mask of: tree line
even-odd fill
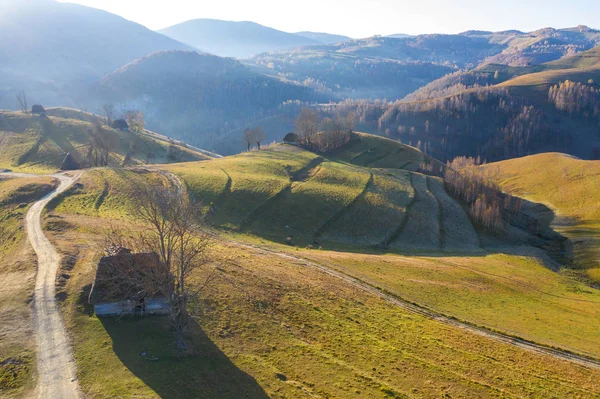
[[[473,219],[487,230],[495,232],[506,232],[510,215],[520,214],[522,207],[522,200],[518,198],[503,193],[497,183],[492,172],[487,172],[480,167],[482,160],[462,156],[448,162],[444,174],[444,181],[449,193],[456,198],[462,200],[468,205],[470,213]]]
[[[567,80],[556,85],[550,87],[548,95],[548,101],[558,109],[566,113],[572,117],[582,118],[593,121],[600,124],[600,88],[594,87],[591,79],[587,84]]]

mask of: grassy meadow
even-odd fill
[[[491,164],[484,166],[494,175],[505,191],[549,206],[557,214],[553,224],[554,228],[569,238],[573,246],[570,254],[573,258],[573,267],[584,272],[585,277],[596,283],[600,283],[600,161],[584,161],[563,154],[551,153],[538,155]]]
[[[164,319],[98,319],[91,313],[86,301],[96,262],[102,229],[111,224],[123,229],[132,228],[130,221],[82,216],[70,213],[69,208],[57,207],[46,220],[60,218],[67,228],[49,231],[53,241],[67,258],[76,257],[77,261],[66,273],[70,276],[65,286],[64,314],[73,338],[80,383],[88,398],[124,397],[202,398],[304,398],[325,397],[348,398],[473,397],[543,397],[549,391],[558,397],[595,397],[600,391],[600,371],[591,370],[490,340],[404,311],[371,294],[305,265],[304,261],[282,257],[266,251],[237,244],[233,235],[215,242],[210,251],[215,266],[220,268],[221,274],[190,307],[196,321],[187,338],[193,343],[194,353],[184,358],[175,357],[173,340]],[[200,284],[209,270],[203,269],[194,274],[193,280]],[[297,251],[301,255],[329,253],[325,251]],[[139,356],[142,351],[148,352],[152,361]]]
[[[55,109],[49,114],[58,116],[41,117],[20,112],[0,111],[0,168],[32,173],[49,173],[59,170],[67,152],[71,154],[76,162],[84,164],[87,156],[88,145],[93,127],[92,122],[97,122],[101,119],[95,115],[64,109]],[[109,162],[111,166],[134,165],[177,162],[185,162],[211,159],[207,155],[184,147],[178,144],[165,142],[144,134],[120,131],[104,126],[103,133],[114,147]]]
[[[73,187],[51,202],[44,217],[44,229],[63,256],[58,287],[61,308],[71,336],[80,385],[87,398],[409,398],[428,397],[481,398],[531,397],[596,398],[600,395],[600,370],[591,369],[512,346],[409,312],[347,282],[309,266],[308,260],[357,278],[386,293],[467,322],[547,345],[599,358],[600,292],[563,272],[543,251],[525,246],[483,248],[477,233],[461,206],[446,193],[440,180],[414,171],[405,165],[416,162],[410,147],[392,150],[380,145],[375,161],[351,161],[368,149],[329,158],[286,145],[275,145],[263,150],[220,159],[142,168],[100,168],[87,170]],[[167,318],[97,318],[87,300],[106,233],[111,228],[128,234],[138,228],[127,192],[132,185],[156,184],[169,178],[168,172],[179,178],[189,195],[202,203],[217,236],[209,249],[211,264],[193,273],[190,284],[200,288],[208,273],[218,267],[218,277],[190,304],[194,322],[186,336],[193,350],[188,356],[177,356]],[[29,298],[34,269],[21,263],[6,271],[20,275],[19,294],[0,300],[24,314],[27,302],[13,298]],[[24,381],[31,381],[34,352],[25,339],[0,355],[22,359],[29,368],[21,373]],[[0,183],[0,198],[12,198],[11,203],[26,202],[15,194],[17,180]],[[582,219],[593,218],[594,212],[582,203],[578,208]],[[408,244],[429,241],[427,252]],[[366,148],[378,147],[369,135]],[[22,393],[26,382],[11,392]]]

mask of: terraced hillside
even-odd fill
[[[573,247],[574,267],[584,270],[587,277],[596,283],[600,283],[600,161],[584,161],[564,154],[549,153],[490,164],[484,167],[497,175],[498,181],[506,191],[547,205],[555,211],[556,217],[553,224],[557,230],[569,237]]]
[[[100,118],[92,114],[66,109],[49,109],[47,117],[38,116],[8,111],[0,111],[0,168],[22,171],[47,172],[59,169],[66,154],[70,153],[75,161],[81,165],[86,165],[90,139],[95,128],[94,123],[99,122]],[[212,158],[208,154],[163,140],[150,134],[118,131],[104,126],[99,133],[113,148],[108,163],[113,166],[177,162],[202,160]]]
[[[260,235],[278,242],[286,242],[300,245],[333,243],[408,250],[479,249],[477,234],[463,209],[447,195],[441,181],[415,171],[424,162],[440,164],[414,148],[393,141],[360,133],[351,143],[330,157],[313,153],[295,146],[277,145],[266,150],[206,162],[170,165],[167,169],[180,177],[194,196],[202,200],[209,209],[210,218],[215,225]]]

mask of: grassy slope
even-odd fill
[[[23,397],[33,385],[35,350],[35,342],[32,336],[33,329],[30,305],[33,293],[35,276],[35,258],[33,252],[27,243],[23,223],[28,203],[40,198],[55,186],[55,182],[52,178],[0,180],[0,280],[2,284],[0,291],[0,397]]]
[[[572,240],[574,247],[575,266],[586,270],[587,275],[596,282],[600,282],[600,161],[582,161],[564,154],[548,153],[491,164],[485,167],[497,174],[498,180],[506,191],[547,205],[556,211],[558,219],[554,221],[556,228]]]
[[[363,254],[323,251],[306,251],[294,252],[328,266],[333,267],[408,300],[473,323],[522,337],[537,342],[599,357],[598,345],[600,322],[600,290],[591,288],[569,277],[552,271],[536,257],[544,258],[542,254],[529,248],[517,248],[514,254],[489,253],[478,256],[465,255],[426,257],[410,257],[395,255]]]
[[[358,133],[359,140],[355,140],[349,145],[342,148],[335,154],[334,158],[341,161],[354,164],[359,166],[375,168],[404,169],[414,171],[418,169],[422,162],[429,163],[433,162],[438,167],[442,166],[438,161],[424,154],[416,148],[402,144],[397,141],[367,134]]]
[[[195,341],[196,354],[183,359],[174,358],[171,337],[162,319],[128,320],[100,320],[88,314],[80,299],[85,299],[85,288],[91,281],[98,254],[93,242],[100,242],[102,229],[112,223],[123,228],[132,227],[129,221],[101,219],[78,214],[77,198],[87,198],[86,191],[102,192],[102,180],[91,179],[78,194],[60,204],[47,220],[62,220],[61,229],[51,229],[52,239],[65,254],[78,256],[65,290],[70,294],[64,304],[67,324],[73,336],[81,386],[89,398],[123,397],[204,398],[289,398],[332,397],[342,398],[423,397],[494,397],[523,396],[542,397],[551,392],[558,397],[593,397],[600,392],[599,373],[502,344],[407,313],[338,280],[309,268],[298,262],[220,240],[210,250],[224,272],[193,307],[197,325],[189,338]],[[155,361],[142,360],[138,354],[145,350],[159,359]],[[122,210],[107,211],[96,216],[123,214]],[[336,255],[322,251],[306,251],[301,254]],[[123,203],[107,199],[103,204]],[[141,177],[132,174],[122,181]],[[200,283],[203,272],[195,276]]]
[[[169,165],[167,169],[181,178],[194,196],[210,206],[212,222],[217,226],[248,231],[278,242],[285,242],[289,236],[298,245],[358,244],[365,246],[388,245],[393,239],[396,248],[406,250],[415,246],[405,245],[409,240],[418,240],[423,235],[439,237],[440,233],[439,205],[434,196],[428,191],[426,179],[420,174],[405,169],[416,169],[423,161],[439,163],[417,150],[394,141],[360,133],[359,139],[327,158],[293,146],[277,145],[265,150],[206,162]],[[427,223],[415,214],[408,214],[410,228],[405,233],[405,238],[398,239],[405,222],[408,207],[412,205],[414,192],[412,180],[423,181],[424,197],[428,202],[418,202],[423,206],[415,207],[425,217],[430,216]],[[456,224],[465,223],[463,231],[472,229],[464,211],[462,216],[450,218]],[[463,211],[459,208],[448,205],[445,210],[450,214]],[[427,248],[440,249],[440,241],[437,237]],[[459,231],[449,230],[448,237],[456,236]],[[445,200],[452,202],[446,195]]]
[[[66,109],[50,109],[50,115],[57,114],[61,117],[50,116],[46,118],[7,111],[0,111],[0,167],[13,170],[44,173],[58,170],[67,152],[71,153],[78,162],[84,162],[87,154],[87,149],[94,115]],[[178,145],[172,145],[145,135],[119,131],[105,127],[104,134],[111,136],[116,148],[109,162],[114,165],[121,165],[129,153],[128,164],[164,163],[202,160],[211,158],[209,156]]]

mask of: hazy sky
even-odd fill
[[[510,29],[529,31],[550,26],[558,28],[582,24],[600,29],[600,0],[296,0],[292,1],[280,0],[68,0],[73,2],[109,11],[153,29],[158,29],[196,18],[211,18],[238,21],[248,20],[289,32],[307,30],[342,34],[357,38],[381,34],[404,33],[412,34],[431,33],[456,33],[471,29],[496,31]]]

